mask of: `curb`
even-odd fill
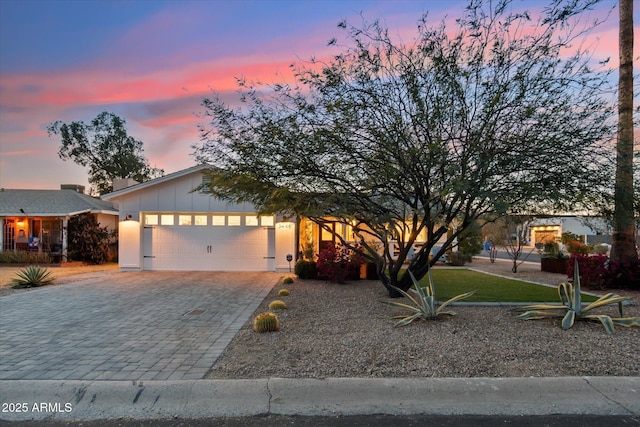
[[[266,415],[336,416],[384,414],[395,415],[497,415],[512,416],[535,415],[640,415],[640,377],[555,377],[529,378],[398,378],[394,379],[372,378],[286,379],[279,378],[234,380],[146,381],[3,381],[0,391],[2,406],[0,420],[9,421],[44,420],[80,420],[192,418],[234,417]]]

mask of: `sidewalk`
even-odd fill
[[[591,415],[640,416],[640,377],[559,377],[555,378],[450,378],[383,379],[349,378],[316,380],[312,379],[205,380],[125,382],[121,381],[3,381],[0,392],[2,407],[0,419],[6,421],[41,420],[64,420],[145,419],[237,417],[263,415],[338,416],[377,414],[486,415],[517,416],[586,414]]]

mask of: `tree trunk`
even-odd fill
[[[633,188],[633,120],[632,116],[633,104],[633,0],[620,0],[619,55],[620,59],[619,72],[618,129],[615,194],[614,228],[611,255],[611,259],[622,264],[629,264],[633,267],[637,267],[638,259],[635,243],[635,238]]]

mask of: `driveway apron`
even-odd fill
[[[12,295],[0,298],[0,380],[15,380],[167,380],[202,379],[237,332],[244,324],[281,276],[277,273],[226,272],[102,272],[87,280]]]

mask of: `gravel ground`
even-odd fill
[[[442,316],[436,321],[417,321],[405,327],[394,328],[394,321],[390,317],[403,311],[379,302],[388,298],[386,292],[378,281],[358,281],[340,285],[317,281],[298,281],[288,286],[290,296],[278,297],[276,292],[286,286],[277,284],[254,314],[268,310],[268,303],[274,299],[284,299],[289,309],[277,311],[282,329],[278,332],[258,334],[251,330],[251,320],[247,322],[209,372],[206,378],[258,378],[273,377],[296,378],[357,377],[462,377],[635,376],[640,375],[640,328],[616,328],[614,335],[608,335],[599,323],[579,322],[568,330],[562,330],[557,319],[518,321],[507,307],[456,307],[457,316]],[[539,266],[523,267],[517,277],[555,284],[563,279],[562,275],[547,276],[539,274]],[[473,261],[471,267],[508,275],[510,264]],[[640,316],[640,308],[637,304],[625,309],[625,316]],[[599,312],[615,315],[615,309],[605,308]],[[639,292],[623,292],[636,298]]]
[[[119,268],[117,263],[111,263],[99,265],[82,265],[75,263],[69,263],[68,265],[60,266],[46,266],[51,271],[54,278],[52,285],[64,284],[86,279],[90,278],[90,274],[95,272],[108,271],[118,272]],[[20,270],[24,269],[24,266],[17,267],[10,264],[0,265],[0,297],[17,293],[33,291],[42,288],[31,288],[13,289],[11,281]]]

